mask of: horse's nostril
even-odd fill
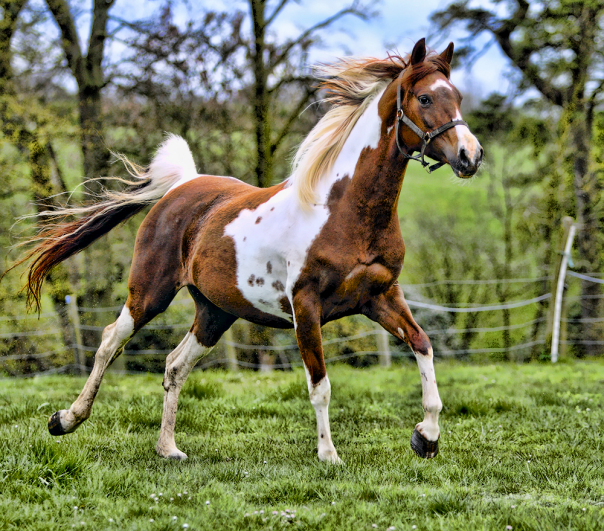
[[[459,152],[459,159],[461,163],[465,166],[467,166],[470,162],[466,151],[465,148],[462,147]]]

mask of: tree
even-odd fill
[[[601,37],[604,17],[604,4],[597,0],[576,1],[572,0],[508,0],[501,2],[492,0],[490,8],[472,8],[467,1],[456,2],[431,16],[440,30],[444,31],[456,24],[464,25],[469,35],[466,41],[465,52],[470,55],[477,52],[476,37],[484,33],[489,35],[509,60],[519,77],[518,85],[520,89],[534,88],[553,106],[559,109],[558,136],[560,140],[561,161],[550,180],[550,197],[546,206],[550,214],[555,211],[551,224],[557,227],[565,213],[574,214],[581,228],[577,237],[580,264],[584,271],[600,271],[604,263],[604,243],[601,235],[598,203],[602,185],[598,177],[599,173],[593,162],[594,117],[596,108],[604,100],[604,41]],[[582,285],[583,300],[581,318],[586,322],[597,317],[599,308],[599,285],[586,281]],[[572,199],[569,212],[565,212],[557,197],[561,176],[556,174],[561,169],[569,178],[568,194]],[[587,324],[582,331],[586,340],[596,339],[593,326]],[[504,15],[500,15],[502,3],[506,7]]]
[[[282,11],[291,0],[281,0],[270,9],[268,0],[248,0],[250,9],[253,34],[247,43],[247,54],[253,73],[253,84],[250,99],[253,113],[257,155],[255,169],[258,185],[262,187],[269,186],[273,183],[275,158],[276,153],[294,124],[317,90],[312,77],[304,73],[304,62],[311,47],[319,42],[320,31],[330,27],[337,21],[350,14],[366,20],[370,15],[369,11],[356,2],[301,32],[297,37],[278,43],[271,35],[271,28]],[[292,86],[299,88],[297,100],[291,105],[279,128],[275,129],[276,120],[275,112],[279,98]]]
[[[6,140],[14,144],[28,162],[31,197],[38,212],[48,207],[52,208],[57,205],[55,195],[66,190],[50,138],[49,131],[51,122],[56,126],[61,120],[49,110],[39,105],[36,96],[20,89],[15,79],[13,68],[13,41],[19,30],[20,17],[25,13],[27,0],[0,0],[2,18],[0,22],[0,131]],[[73,262],[68,262],[49,275],[50,297],[59,318],[64,344],[69,345],[74,343],[73,332],[67,313],[65,295],[73,291],[69,277],[74,277]],[[38,25],[44,14],[31,9],[32,26]],[[33,29],[29,27],[30,37],[35,37]],[[44,80],[49,81],[52,75],[48,73]]]
[[[116,0],[94,0],[92,26],[86,53],[82,50],[74,16],[67,0],[47,0],[47,4],[61,32],[61,44],[67,64],[78,85],[78,98],[83,156],[84,174],[90,178],[104,176],[108,168],[109,154],[106,147],[99,140],[102,135],[103,127],[101,101],[101,92],[107,83],[103,65],[105,57],[105,47],[108,35],[109,12]],[[92,192],[98,192],[98,184],[94,183],[87,184]]]

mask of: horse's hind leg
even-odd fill
[[[116,321],[105,328],[102,335],[102,341],[95,355],[93,368],[85,385],[79,396],[69,409],[59,411],[52,415],[48,423],[48,429],[52,435],[61,435],[75,431],[79,425],[90,416],[93,404],[101,384],[105,372],[108,367],[122,352],[125,345],[132,336],[146,324],[161,312],[165,311],[176,294],[175,282],[166,275],[163,284],[159,282],[143,284],[134,282],[138,278],[134,267],[134,274],[131,273],[130,286],[130,295],[120,315]]]
[[[107,368],[119,355],[123,351],[123,347],[135,332],[135,322],[130,312],[128,305],[125,305],[120,315],[116,321],[104,329],[102,336],[102,341],[95,355],[94,366],[84,387],[79,396],[69,409],[59,411],[52,415],[48,424],[49,432],[53,435],[61,435],[73,432],[84,421],[90,416],[93,403],[99,389],[104,374]]]
[[[187,455],[177,448],[175,440],[175,429],[178,401],[181,390],[188,376],[198,360],[209,353],[223,334],[235,321],[236,317],[223,311],[212,303],[195,288],[191,286],[189,289],[196,303],[196,313],[194,325],[176,349],[167,358],[163,385],[165,390],[163,414],[159,440],[156,448],[158,454],[164,457],[175,459],[186,459]]]

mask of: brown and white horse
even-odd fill
[[[148,204],[157,201],[139,228],[129,280],[129,296],[117,320],[105,328],[93,369],[79,397],[68,409],[57,412],[48,421],[51,435],[72,433],[89,415],[105,371],[133,335],[168,306],[180,288],[187,287],[196,304],[195,322],[178,347],[167,358],[164,381],[165,397],[158,454],[179,460],[187,457],[175,444],[176,409],[180,391],[195,363],[210,350],[237,318],[277,328],[295,328],[318,426],[318,459],[340,463],[331,435],[328,414],[331,390],[323,355],[321,328],[324,323],[352,314],[364,314],[410,345],[418,361],[423,391],[424,420],[416,426],[411,445],[419,456],[430,458],[438,453],[440,398],[437,388],[430,340],[414,320],[397,281],[403,262],[405,248],[396,209],[407,165],[414,151],[450,165],[458,177],[471,177],[482,163],[483,149],[460,116],[461,95],[449,80],[453,43],[442,54],[428,54],[422,38],[408,58],[349,59],[322,68],[324,84],[332,107],[299,147],[291,177],[277,186],[262,190],[230,177],[199,175],[185,140],[169,135],[146,171],[129,166],[140,181],[123,193],[109,193],[107,199],[91,206],[51,213],[46,216],[81,214],[77,221],[58,221],[42,232],[29,258],[33,259],[28,278],[29,295],[38,305],[42,281],[55,265],[79,251]]]

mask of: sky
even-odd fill
[[[342,28],[343,32],[335,32],[327,39],[332,43],[332,47],[315,51],[310,57],[311,61],[328,61],[342,54],[337,43],[342,43],[352,55],[366,55],[380,57],[385,57],[388,51],[397,51],[401,53],[409,53],[417,40],[426,36],[428,46],[442,52],[450,40],[465,35],[461,28],[453,32],[447,40],[436,36],[430,22],[430,15],[437,10],[444,9],[452,0],[384,0],[373,4],[380,11],[376,17],[366,22],[350,15],[333,27]],[[482,98],[494,91],[506,93],[509,88],[506,73],[507,61],[495,44],[476,63],[469,72],[464,68],[453,72],[452,80],[459,88],[472,91]],[[296,35],[299,30],[327,17],[348,4],[347,0],[303,0],[303,2],[290,2],[276,22],[275,28],[280,35],[287,36]],[[347,36],[345,30],[351,32]],[[487,41],[486,35],[483,41]]]
[[[456,41],[465,34],[461,28],[454,30],[446,40],[433,34],[429,18],[434,11],[445,8],[453,0],[363,0],[375,7],[378,15],[367,21],[348,15],[333,25],[329,31],[323,31],[324,46],[314,49],[309,57],[309,63],[328,62],[344,55],[386,57],[389,51],[407,53],[411,51],[415,42],[422,37],[427,37],[428,46],[440,50],[444,49],[450,40]],[[452,81],[464,92],[471,92],[478,101],[494,91],[505,93],[510,92],[508,63],[495,44],[469,70],[462,68],[453,72]],[[350,0],[290,0],[271,27],[280,38],[292,37],[350,4]],[[181,24],[200,13],[203,9],[222,11],[239,9],[248,11],[248,2],[244,0],[186,0],[175,7],[175,18]],[[112,12],[121,17],[131,20],[143,17],[163,4],[165,0],[117,0]],[[269,13],[278,0],[272,0],[269,4]],[[483,0],[474,0],[475,4],[489,4]]]

